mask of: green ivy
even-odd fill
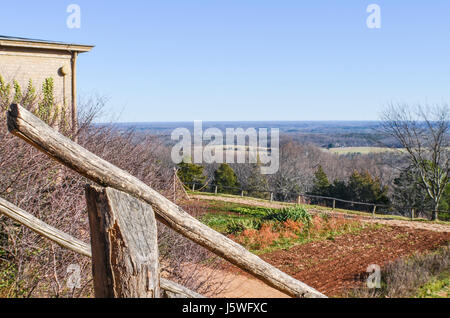
[[[42,88],[43,97],[41,101],[39,102],[38,107],[38,115],[40,118],[48,123],[50,120],[52,111],[54,107],[54,83],[53,78],[47,78],[44,82]]]
[[[0,74],[0,100],[1,106],[5,111],[8,109],[9,105],[11,102],[10,95],[11,97],[11,86],[10,84],[6,84],[2,76]]]

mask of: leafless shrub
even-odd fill
[[[88,220],[84,195],[84,187],[88,180],[44,155],[29,145],[8,133],[6,126],[6,111],[10,103],[0,98],[0,196],[13,203],[45,222],[63,231],[88,243],[90,241]],[[0,297],[89,297],[93,295],[90,259],[62,248],[37,235],[30,230],[0,215]],[[91,98],[81,108],[79,130],[77,134],[78,143],[89,150],[130,173],[170,198],[172,189],[172,165],[169,151],[157,137],[144,135],[129,131],[121,131],[110,125],[97,125],[92,123],[104,104],[104,98]],[[161,247],[162,272],[167,276],[198,292],[213,294],[219,289],[213,287],[214,259],[210,253],[159,224],[159,240]],[[72,264],[79,266],[80,272],[80,288],[69,289],[67,282],[75,274],[69,269]]]
[[[399,259],[389,264],[382,270],[381,275],[382,282],[381,289],[370,289],[366,287],[359,288],[352,291],[351,296],[364,298],[383,297],[395,298],[410,297],[414,295],[418,288],[424,285],[433,277],[450,270],[450,244],[434,252],[425,254],[416,254],[408,258]]]

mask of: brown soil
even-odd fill
[[[366,276],[367,267],[372,264],[376,264],[382,267],[400,257],[411,255],[416,252],[422,252],[435,249],[450,242],[450,234],[399,227],[386,227],[378,229],[370,229],[357,234],[349,234],[338,237],[333,241],[329,240],[311,243],[294,247],[287,251],[281,250],[261,256],[266,261],[299,280],[315,288],[328,296],[337,296],[362,283],[362,278]]]
[[[377,219],[356,217],[363,222],[383,224],[387,226],[376,228],[368,228],[356,234],[348,234],[336,237],[332,240],[319,241],[296,246],[288,250],[280,250],[260,256],[265,260],[281,270],[330,297],[337,296],[343,296],[353,288],[364,283],[368,265],[376,264],[383,268],[386,264],[399,258],[422,252],[434,250],[443,245],[450,244],[450,225],[414,221]],[[280,292],[268,286],[233,266],[230,265],[223,269],[229,274],[229,287],[218,297],[245,297],[252,298],[275,297],[288,297]],[[241,198],[216,197],[196,195],[197,202],[193,204],[205,212],[210,210],[204,201],[211,200],[218,200],[249,205],[279,208],[287,205],[278,203],[262,202]],[[346,217],[355,217],[349,214],[327,211],[331,214],[342,214]],[[323,210],[317,211],[310,209],[311,213],[319,212],[323,213]]]

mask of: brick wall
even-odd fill
[[[2,47],[0,50],[0,73],[7,82],[12,82],[15,78],[21,86],[23,92],[25,92],[29,80],[31,78],[38,94],[42,92],[42,84],[46,78],[52,77],[54,81],[54,94],[57,104],[61,106],[66,105],[66,111],[68,115],[71,113],[71,92],[72,88],[71,73],[71,52],[22,48],[10,48]],[[67,75],[62,76],[59,71],[63,65],[67,71]]]

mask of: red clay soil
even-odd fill
[[[416,252],[421,252],[433,250],[450,242],[450,234],[399,227],[384,227],[376,229],[369,229],[357,234],[349,234],[336,237],[333,241],[329,240],[310,243],[293,247],[289,250],[279,250],[262,256],[263,259],[290,275],[311,286],[328,296],[339,296],[361,284],[361,277],[367,276],[366,271],[369,265],[376,264],[382,267],[400,257],[410,255]]]

